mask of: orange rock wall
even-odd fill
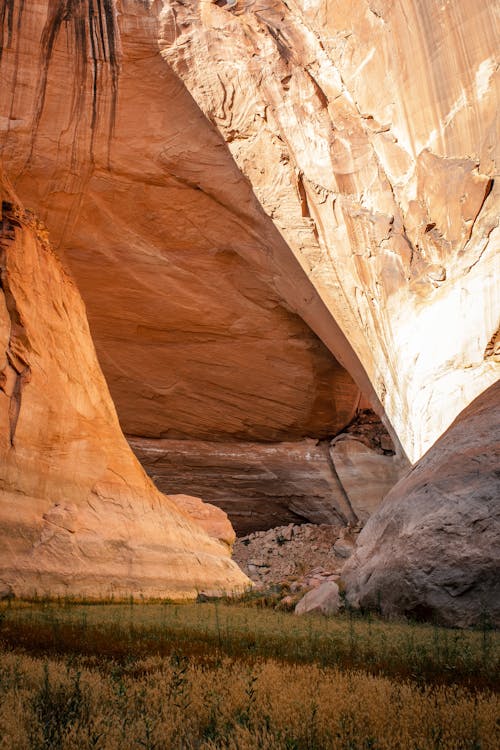
[[[280,440],[335,434],[353,417],[361,389],[398,438],[411,461],[417,460],[468,402],[498,378],[499,266],[496,39],[498,26],[495,3],[417,1],[240,0],[233,11],[204,0],[140,2],[136,0],[7,0],[1,18],[0,143],[3,161],[25,203],[38,211],[54,236],[57,251],[71,267],[87,304],[93,337],[123,426],[129,434],[155,438],[219,440]]]
[[[0,594],[100,597],[112,596],[178,597],[195,596],[199,589],[230,591],[245,586],[246,578],[230,559],[227,545],[212,539],[168,498],[155,489],[126,444],[95,353],[81,299],[73,280],[66,274],[47,242],[47,232],[37,219],[20,207],[15,196],[1,187],[0,229]]]
[[[0,144],[6,169],[25,204],[36,211],[49,228],[56,249],[71,268],[86,303],[94,342],[124,430],[128,434],[155,437],[214,439],[230,438],[268,440],[334,434],[353,418],[360,392],[350,377],[296,313],[300,305],[285,300],[278,284],[287,283],[300,299],[318,298],[314,289],[259,203],[221,136],[159,53],[159,5],[131,0],[48,0],[30,3],[10,0],[3,17],[2,86],[0,92]],[[283,283],[272,259],[281,253],[288,256],[290,268]]]

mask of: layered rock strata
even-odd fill
[[[81,597],[193,597],[198,590],[229,591],[244,587],[248,580],[230,559],[228,545],[212,539],[169,498],[159,493],[146,476],[123,438],[107,386],[98,364],[80,295],[48,244],[46,230],[33,215],[22,210],[12,193],[2,187],[0,230],[0,593],[24,596],[43,595]]]
[[[365,520],[378,506],[382,499],[408,468],[407,461],[394,454],[392,441],[381,423],[372,412],[364,410],[347,430],[332,441],[308,439],[294,442],[260,443],[245,441],[218,442],[161,440],[128,438],[133,451],[157,486],[164,492],[196,494],[223,509],[229,516],[238,536],[290,523],[347,524]]]
[[[489,622],[500,623],[500,382],[482,394],[459,416],[448,430],[406,476],[393,488],[377,511],[369,520],[359,536],[356,553],[346,564],[342,576],[350,604],[366,608],[381,608],[384,614],[401,614],[424,619],[437,619],[446,624],[466,626]]]

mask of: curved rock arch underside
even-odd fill
[[[123,504],[134,516],[145,492],[152,506],[169,502],[151,486],[123,440],[117,421],[161,489],[186,490],[198,456],[210,453],[211,468],[199,485],[200,494],[230,465],[233,492],[275,499],[280,492],[270,484],[290,481],[288,517],[353,520],[363,515],[342,483],[342,471],[353,463],[344,443],[329,444],[369,405],[382,420],[394,443],[376,444],[388,488],[430,449],[462,410],[499,378],[500,245],[498,160],[498,8],[496,2],[391,0],[240,0],[230,7],[206,0],[4,0],[0,14],[0,144],[4,174],[2,225],[2,339],[0,376],[2,539],[10,539],[0,570],[6,591],[104,595],[124,571],[98,577],[101,565],[126,538],[129,552],[119,552],[129,571],[118,588],[148,595],[243,585],[243,579],[227,557],[227,544],[210,540],[198,528],[189,542],[184,514],[171,504],[148,573],[136,562],[133,530],[123,534]],[[111,470],[121,487],[105,492],[111,532],[98,553],[78,539],[78,527],[99,546],[97,528],[87,518],[92,497]],[[186,555],[194,560],[202,548],[215,562],[177,586],[176,533]],[[184,457],[185,477],[171,488],[171,453]],[[308,491],[290,471],[293,465],[314,475]],[[114,465],[115,443],[128,468],[123,473]],[[76,561],[69,575],[61,572],[68,554]],[[86,306],[91,337],[71,276]],[[58,270],[40,280],[39,271],[54,263]],[[137,547],[151,546],[144,526]],[[28,515],[23,520],[18,509],[21,496]],[[59,298],[68,283],[69,302]]]

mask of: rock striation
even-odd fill
[[[498,625],[500,621],[500,382],[492,386],[467,407],[446,432],[408,474],[391,491],[359,535],[356,552],[347,562],[342,572],[348,600],[352,605],[365,608],[381,608],[384,614],[401,614],[416,618],[435,619],[452,626],[478,625],[487,618]]]
[[[372,405],[387,417],[412,463],[418,460],[466,405],[498,378],[498,355],[494,353],[498,328],[500,263],[498,113],[498,15],[495,1],[358,0],[347,3],[342,0],[241,0],[232,12],[202,0],[191,3],[162,2],[160,47],[164,58],[178,73],[206,115],[222,132],[236,161],[315,288],[323,305],[305,305],[288,289],[286,298],[343,362],[339,336],[333,337],[333,319],[350,343],[373,388]],[[368,396],[358,365],[351,359],[347,367]],[[275,253],[274,260],[286,277],[286,260]]]
[[[194,493],[223,509],[229,516],[238,536],[290,523],[347,524],[365,520],[379,505],[383,497],[407,470],[408,462],[395,454],[391,439],[380,421],[371,410],[361,410],[347,429],[332,441],[307,439],[296,441],[261,443],[246,441],[216,442],[185,440],[157,440],[129,437],[129,444],[149,475],[161,490],[170,493]]]
[[[128,439],[135,454],[160,490],[175,493],[191,493],[200,496],[224,510],[229,516],[238,536],[287,524],[307,522],[334,524],[344,524],[356,518],[331,463],[328,441],[305,440],[294,442],[267,443],[235,442],[216,443],[197,441]]]
[[[193,597],[198,590],[229,591],[244,588],[248,580],[230,559],[227,545],[212,539],[171,500],[157,491],[142,470],[123,437],[109,393],[97,361],[80,295],[48,244],[46,228],[31,214],[23,210],[11,190],[2,184],[0,226],[0,592],[4,595],[41,595],[97,598],[110,597]]]

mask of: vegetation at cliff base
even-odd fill
[[[239,749],[253,748],[294,750],[436,748],[462,750],[495,750],[500,744],[500,702],[496,691],[499,660],[499,634],[486,626],[478,631],[462,631],[349,616],[300,618],[285,612],[216,603],[177,605],[173,604],[83,605],[56,603],[13,603],[0,608],[0,748],[60,748]]]

